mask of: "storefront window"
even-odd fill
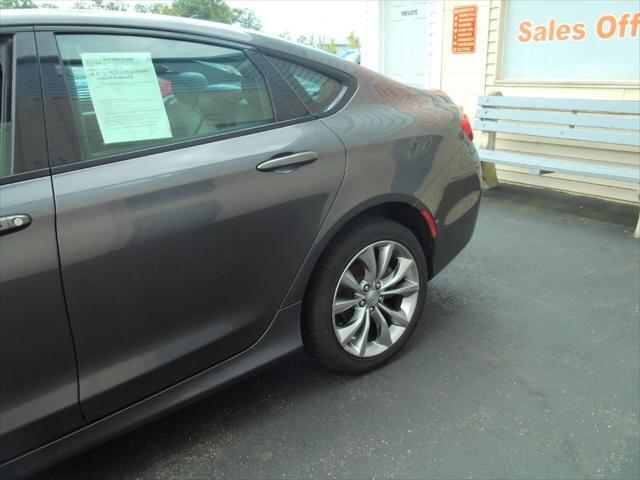
[[[534,81],[575,81],[579,82],[598,81],[637,82],[640,69],[640,9],[636,0],[591,1],[557,0],[553,2],[546,0],[527,0],[507,2],[502,49],[501,80]]]

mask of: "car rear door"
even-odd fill
[[[81,403],[88,420],[98,418],[168,387],[249,347],[264,333],[280,306],[314,239],[336,193],[345,170],[345,152],[340,140],[320,121],[308,116],[296,122],[295,115],[306,116],[306,110],[298,100],[283,108],[282,92],[268,91],[265,79],[240,46],[162,33],[77,29],[37,33],[45,85],[51,156],[57,160],[53,174],[62,274],[78,355]]]
[[[73,345],[66,312],[60,273],[56,240],[54,202],[48,166],[40,79],[38,70],[33,29],[3,27],[0,37],[0,87],[1,91],[0,116],[0,464],[67,433],[84,424],[78,402],[77,376]]]

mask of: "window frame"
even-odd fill
[[[218,137],[239,132],[244,132],[255,128],[268,127],[278,122],[278,113],[264,75],[256,66],[244,49],[216,43],[186,41],[181,38],[171,38],[167,36],[147,35],[97,32],[92,30],[91,32],[58,33],[54,35],[54,43],[59,55],[59,65],[63,72],[67,68],[64,63],[60,51],[58,36],[71,37],[75,35],[82,35],[102,37],[112,35],[122,38],[133,37],[150,39],[154,41],[177,41],[185,43],[196,43],[214,48],[218,47],[231,50],[245,57],[262,78],[267,97],[264,104],[270,109],[271,118],[268,122],[261,125],[230,130],[226,132],[219,132],[188,138],[177,139],[173,138],[168,138],[156,144],[150,144],[144,145],[145,141],[135,142],[131,145],[125,146],[118,152],[91,152],[87,150],[81,139],[83,133],[78,116],[77,106],[72,100],[72,79],[63,74],[61,83],[68,98],[67,102],[72,113],[74,132],[74,144],[77,140],[79,146],[76,150],[76,158],[80,158],[84,161],[97,161],[132,154],[137,157],[140,152],[155,151],[159,149],[184,146],[202,140],[206,143],[213,141]]]
[[[282,117],[282,122],[315,119],[314,114],[310,112],[302,100],[295,93],[286,80],[277,70],[263,53],[257,49],[248,49],[244,51],[254,64],[264,75],[274,107],[278,112],[278,118]],[[301,116],[293,115],[283,108],[283,102],[293,105],[298,106],[303,113]]]
[[[265,55],[268,62],[268,57],[276,58],[311,70],[326,76],[340,83],[343,87],[337,98],[332,101],[328,108],[320,112],[312,114],[315,118],[323,118],[334,114],[341,110],[349,101],[353,96],[357,89],[358,84],[355,77],[335,68],[294,55],[279,51],[262,47],[257,49]],[[278,72],[277,72],[287,85],[292,94],[299,98],[286,79]],[[272,68],[276,71],[278,70],[272,64]],[[304,105],[304,100],[300,100]]]
[[[14,53],[13,42],[14,40],[13,35],[0,35],[0,129],[3,122],[9,123],[8,134],[0,131],[0,135],[5,135],[8,137],[7,141],[9,144],[9,162],[12,167],[14,163],[15,113],[15,103],[13,94],[15,79]],[[4,154],[4,148],[0,148],[0,155]],[[2,171],[0,171],[0,178],[2,175]],[[13,174],[8,174],[7,177]]]
[[[282,92],[275,88],[276,81],[283,79],[274,68],[265,68],[264,64],[270,64],[257,47],[250,45],[229,41],[214,37],[184,33],[121,27],[59,26],[43,26],[35,27],[40,66],[42,73],[49,153],[52,160],[51,169],[53,174],[126,160],[196,146],[267,131],[317,119],[322,115],[312,115],[294,92]],[[84,158],[81,146],[78,128],[73,116],[71,97],[64,78],[56,73],[63,65],[55,35],[78,34],[133,36],[141,36],[198,43],[235,49],[243,52],[263,77],[271,100],[275,118],[275,123],[156,146],[147,147],[94,159]],[[303,117],[287,118],[274,100],[276,96],[302,103],[302,107],[306,113]],[[55,112],[63,118],[70,119],[70,125],[66,125],[58,119],[53,119],[50,112]],[[64,130],[68,128],[72,129],[72,145],[64,145],[69,141]],[[264,62],[259,61],[263,57]]]
[[[267,60],[286,84],[289,90],[293,92],[313,115],[321,115],[328,111],[331,111],[335,105],[337,105],[346,92],[347,88],[344,83],[328,75],[318,72],[318,70],[300,64],[300,62],[293,62],[269,55]],[[309,108],[309,100],[313,101],[311,94],[306,89],[303,85],[299,86],[306,92],[308,99],[303,98],[292,84],[291,80],[286,77],[276,66],[272,60],[279,60],[294,66],[297,66],[315,74],[320,75],[338,84],[340,90],[324,109],[314,112]],[[300,84],[300,80],[297,78],[295,80]]]
[[[12,159],[14,165],[19,162],[23,170],[4,177],[0,177],[0,186],[46,176],[50,174],[50,169],[46,141],[45,117],[41,86],[41,79],[38,66],[36,45],[33,27],[19,26],[3,27],[2,37],[12,36],[11,72],[12,80],[11,103],[11,115],[13,122],[12,137],[14,155]],[[27,130],[29,140],[24,139],[16,133],[22,129]],[[20,91],[16,88],[21,85]]]

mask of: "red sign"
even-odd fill
[[[455,7],[453,13],[453,27],[452,50],[454,54],[464,54],[475,53],[476,41],[477,13],[477,5],[468,5],[464,6]]]

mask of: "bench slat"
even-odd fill
[[[531,111],[508,109],[484,108],[481,107],[477,109],[476,118],[483,120],[509,120],[533,123],[544,123],[602,128],[627,130],[640,131],[640,118],[632,118],[621,116],[604,115],[600,116],[587,116],[570,113],[545,112],[535,110]]]
[[[577,129],[512,123],[503,123],[492,121],[475,121],[474,128],[484,131],[515,134],[582,141],[633,146],[640,146],[640,135],[636,134],[629,134],[612,131],[581,130]]]
[[[537,109],[579,111],[599,113],[640,114],[640,102],[633,101],[595,100],[534,97],[487,96],[486,96],[480,96],[478,104],[482,106]]]
[[[485,162],[507,165],[530,169],[602,178],[629,182],[640,183],[640,168],[601,165],[553,158],[535,156],[510,152],[478,149],[480,159]]]

